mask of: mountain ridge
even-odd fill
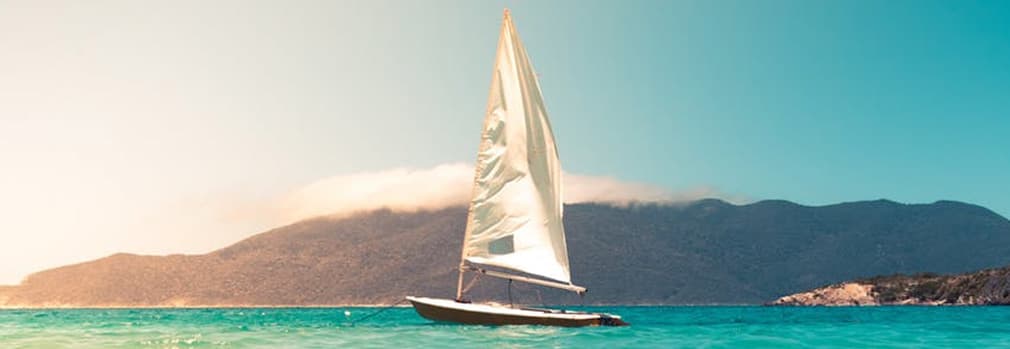
[[[512,288],[522,303],[653,304],[757,304],[817,286],[871,275],[924,272],[956,273],[1010,264],[1010,222],[982,206],[943,200],[928,204],[903,204],[885,200],[864,201],[809,207],[782,200],[766,200],[740,206],[712,198],[676,205],[639,203],[622,206],[603,204],[566,204],[566,226],[574,281],[591,289],[585,300],[563,292],[517,285]],[[388,304],[407,294],[448,297],[453,294],[466,208],[454,207],[444,209],[412,212],[378,210],[338,219],[318,217],[271,229],[207,254],[154,256],[118,253],[100,259],[32,273],[18,286],[0,286],[0,306],[164,306]],[[483,279],[471,293],[475,299],[503,299],[504,281]]]

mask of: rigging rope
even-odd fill
[[[351,321],[350,324],[352,327],[361,322],[385,311],[393,308],[407,301],[406,297],[392,304],[382,308],[363,317],[355,321]]]
[[[512,292],[512,284],[513,280],[509,279],[508,282],[508,293],[509,305],[510,307],[514,307],[513,303]]]
[[[475,284],[482,274],[478,273],[469,281],[469,282],[464,288],[460,294],[464,294],[468,292]]]

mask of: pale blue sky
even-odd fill
[[[932,202],[942,198],[977,203],[1010,216],[1010,5],[1003,1],[821,1],[491,2],[181,1],[0,1],[0,240],[0,284],[15,282],[28,271],[123,251],[147,253],[205,252],[264,229],[262,221],[236,219],[222,224],[218,213],[335,175],[472,161],[485,106],[502,7],[510,7],[541,81],[566,170],[683,190],[704,186],[755,199],[785,199],[812,205],[881,198],[904,202]]]
[[[609,174],[677,187],[703,183],[756,198],[783,198],[813,205],[884,197],[903,202],[930,202],[943,198],[979,203],[1006,215],[1010,212],[1010,4],[1004,2],[850,1],[796,2],[766,1],[717,2],[643,2],[630,6],[560,6],[527,10],[538,17],[521,16],[524,8],[516,5],[517,20],[544,81],[544,86],[569,170]]]

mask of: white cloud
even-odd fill
[[[311,217],[328,215],[340,217],[357,212],[386,208],[396,211],[413,211],[425,209],[437,209],[466,204],[470,196],[473,177],[473,166],[454,162],[424,169],[399,168],[389,170],[338,175],[322,179],[296,189],[263,205],[254,205],[258,217],[274,217],[277,225]],[[582,175],[564,173],[564,195],[566,203],[596,202],[623,205],[631,203],[671,203],[691,201],[706,198],[719,198],[734,202],[741,202],[741,198],[724,195],[711,188],[703,187],[677,192],[656,185],[624,181],[610,177]]]
[[[87,203],[56,200],[21,201],[11,206],[18,214],[1,227],[0,237],[14,242],[6,249],[0,248],[0,271],[0,284],[12,284],[28,273],[50,267],[83,261],[120,251],[145,254],[205,253],[271,228],[318,216],[343,217],[358,212],[386,208],[401,212],[466,205],[472,189],[473,167],[467,164],[456,163],[418,169],[404,168],[336,175],[272,194],[257,194],[247,190],[193,194],[163,202],[132,199],[118,207],[109,203],[86,212]],[[740,201],[709,188],[698,188],[686,191],[674,191],[654,185],[625,181],[610,177],[565,174],[564,191],[566,203],[599,202],[623,205],[635,202],[676,203],[711,197]],[[45,216],[56,203],[67,212],[62,220],[46,220]],[[128,212],[115,219],[102,213],[106,211]],[[24,231],[40,231],[30,235]]]
[[[445,164],[426,169],[415,169],[399,168],[390,170],[339,175],[322,179],[292,191],[279,200],[277,207],[281,217],[287,220],[294,220],[323,215],[343,215],[356,212],[387,208],[397,211],[411,211],[421,209],[437,209],[465,203],[470,194],[473,171],[472,167],[461,164]]]
[[[565,173],[563,179],[564,183],[563,192],[566,203],[594,202],[609,203],[622,205],[634,202],[668,202],[675,201],[676,195],[668,189],[648,184],[623,181],[611,177],[582,175]]]

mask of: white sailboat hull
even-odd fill
[[[406,297],[412,304],[419,315],[433,321],[481,325],[538,325],[571,327],[594,326],[623,326],[628,325],[620,317],[608,314],[599,313],[577,312],[551,309],[517,308],[501,305],[466,303],[453,300],[422,297]]]

